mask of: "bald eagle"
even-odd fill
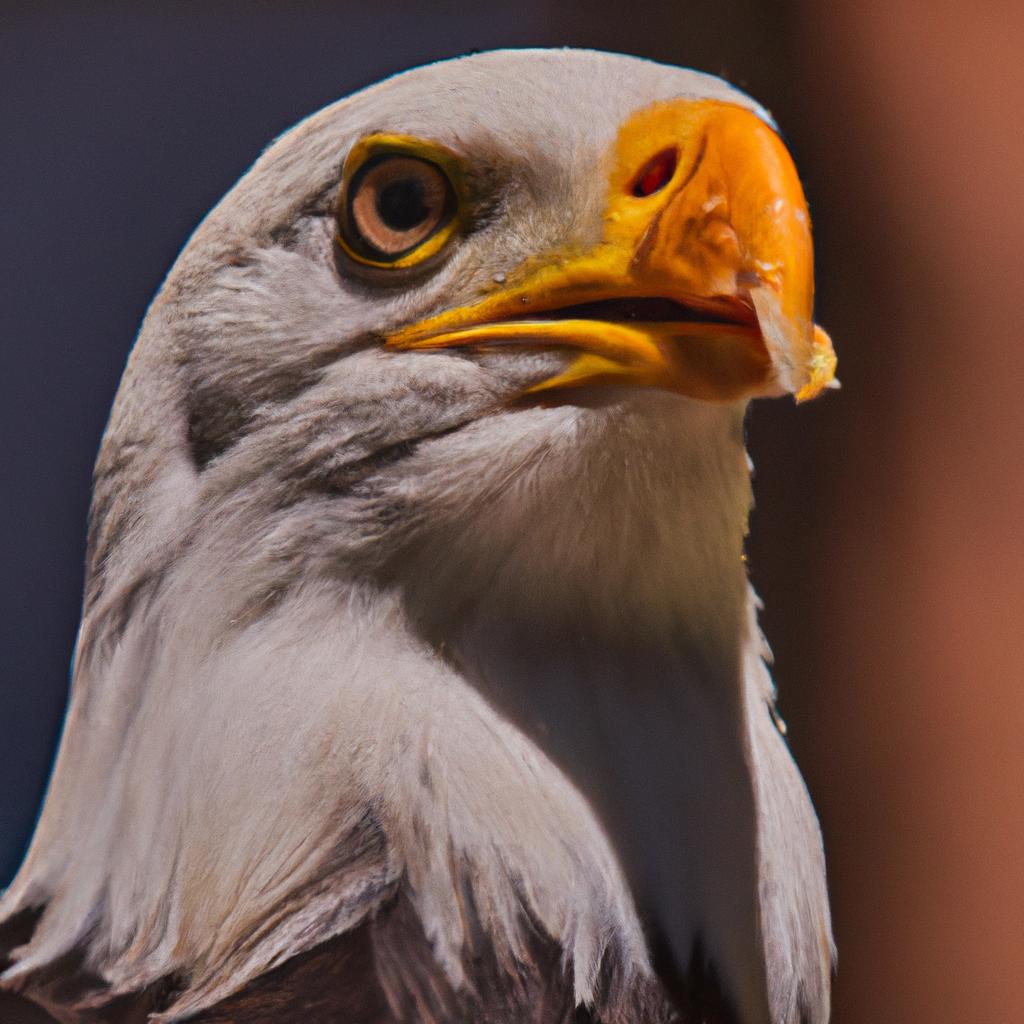
[[[826,1024],[832,943],[819,825],[779,727],[743,551],[751,493],[743,423],[751,397],[818,394],[834,377],[830,339],[814,322],[811,235],[806,203],[792,162],[766,110],[716,77],[596,51],[534,51],[486,53],[409,71],[320,111],[277,140],[196,230],[152,304],[127,367],[96,466],[85,599],[66,726],[40,821],[25,863],[0,904],[4,987],[66,1021],[488,1022]]]

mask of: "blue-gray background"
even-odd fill
[[[1024,381],[1015,280],[1024,221],[1017,174],[1024,155],[1016,125],[1024,98],[1017,40],[1024,37],[1020,5],[936,3],[924,19],[909,0],[839,0],[832,4],[707,0],[672,3],[530,0],[505,4],[212,2],[21,4],[0,4],[0,572],[0,886],[14,873],[33,826],[62,716],[79,605],[91,465],[123,363],[148,302],[194,225],[275,135],[319,106],[398,70],[477,48],[570,44],[625,51],[726,75],[772,108],[800,165],[816,221],[820,318],[836,339],[845,390],[807,408],[762,402],[751,417],[751,444],[758,470],[751,556],[792,739],[825,826],[840,955],[837,1020],[1024,1020],[1022,853],[1024,560],[1019,521],[1024,492],[1019,386]]]

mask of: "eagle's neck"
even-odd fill
[[[516,949],[514,919],[523,902],[574,961],[577,999],[592,994],[602,950],[614,948],[628,965],[644,960],[637,922],[607,841],[581,797],[597,811],[628,876],[632,896],[676,971],[685,971],[695,942],[712,961],[744,1024],[797,1021],[797,994],[814,986],[813,1024],[827,1020],[827,911],[816,826],[798,777],[767,715],[742,555],[750,488],[739,412],[653,398],[629,416],[557,409],[475,425],[426,443],[382,474],[366,502],[320,496],[267,523],[265,492],[176,532],[179,547],[147,585],[110,582],[83,621],[72,705],[58,763],[30,855],[0,907],[0,916],[45,903],[48,911],[16,969],[27,978],[83,943],[119,992],[146,986],[170,972],[191,972],[190,1008],[215,1000],[222,980],[253,977],[267,957],[300,951],[361,921],[407,876],[434,951],[456,981],[464,939],[458,871],[470,864],[474,898],[507,950]],[[382,580],[377,557],[384,547],[396,553]],[[353,848],[367,855],[356,865],[341,855]],[[765,849],[781,850],[777,870]]]
[[[445,542],[434,537],[427,550],[446,552],[444,568],[424,553],[423,568],[407,589],[412,614],[450,662],[554,759],[592,802],[619,851],[641,914],[676,972],[685,975],[694,954],[709,958],[745,1021],[766,1019],[767,995],[758,903],[757,816],[747,733],[744,667],[753,638],[742,546],[751,493],[739,411],[666,403],[614,422],[580,416],[574,429],[599,435],[570,438],[586,456],[562,460],[557,449],[519,475],[510,492],[494,498]]]
[[[592,804],[618,851],[640,914],[646,924],[659,971],[674,981],[686,976],[696,957],[706,957],[746,1021],[763,1020],[766,992],[760,922],[757,811],[748,741],[742,648],[750,639],[738,630],[733,650],[695,635],[625,619],[613,633],[606,623],[596,624],[583,613],[548,623],[527,615],[517,621],[503,613],[500,626],[487,614],[468,623],[453,642],[451,654],[467,677],[563,768]]]

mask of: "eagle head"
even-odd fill
[[[834,379],[829,337],[814,324],[812,250],[807,206],[791,158],[766,110],[716,77],[592,51],[526,51],[486,53],[409,71],[322,110],[277,140],[196,230],[150,308],[127,368],[97,463],[85,603],[67,727],[36,837],[1,912],[36,916],[4,979],[70,1019],[132,993],[161,991],[163,1020],[201,1012],[332,937],[370,934],[379,969],[361,981],[386,993],[392,1017],[447,1020],[505,1020],[488,994],[501,989],[509,1021],[526,1019],[510,992],[554,992],[610,1022],[653,1020],[635,993],[652,992],[679,1010],[695,971],[716,977],[727,1009],[743,1024],[827,1021],[831,939],[818,824],[777,725],[742,552],[751,495],[742,421],[750,398],[815,396]],[[558,951],[544,971],[525,953],[529,933]],[[71,954],[90,980],[86,991],[60,984]],[[413,932],[430,985],[411,992]],[[409,928],[383,924],[400,903]]]

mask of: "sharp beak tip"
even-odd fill
[[[817,397],[827,390],[838,390],[841,386],[836,376],[837,358],[828,334],[819,326],[814,325],[811,353],[807,361],[805,382],[795,390],[795,400],[799,405]]]

